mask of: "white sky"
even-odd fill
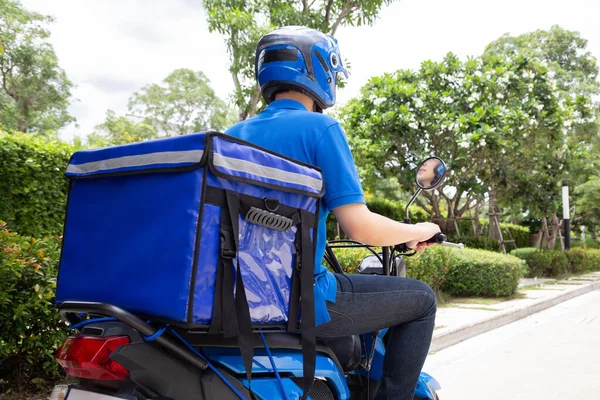
[[[85,136],[104,120],[106,109],[112,109],[120,115],[126,113],[128,98],[143,85],[159,82],[176,68],[187,68],[203,71],[211,81],[212,87],[221,98],[228,99],[234,87],[228,69],[228,57],[222,36],[209,33],[200,0],[21,0],[25,8],[54,16],[56,20],[51,27],[51,39],[62,67],[76,86],[73,93],[77,100],[70,106],[70,113],[77,118],[78,129],[75,125],[64,128],[61,136],[68,141],[75,135]],[[337,35],[343,57],[351,63],[352,71],[347,87],[338,92],[338,105],[358,95],[361,87],[373,76],[405,68],[416,69],[424,59],[439,60],[450,51],[462,57],[480,55],[487,44],[507,32],[515,35],[538,29],[548,29],[555,23],[566,29],[579,31],[589,42],[588,47],[594,56],[600,57],[600,0],[505,0],[501,2],[481,0],[402,0],[384,9],[373,27],[341,27]]]

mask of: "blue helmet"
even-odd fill
[[[298,26],[290,26],[280,28],[262,37],[257,45],[255,64],[255,71],[262,95],[267,104],[272,102],[278,92],[289,90],[300,91],[313,99],[320,110],[328,108],[334,105],[336,100],[336,86],[339,72],[348,77],[340,55],[337,40],[331,36],[310,28]]]

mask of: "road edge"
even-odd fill
[[[494,315],[494,316],[438,334],[434,333],[429,352],[434,353],[478,335],[482,334],[526,317],[571,299],[592,291],[600,289],[600,282],[594,282],[563,293],[551,298],[543,299],[521,308],[504,311]]]

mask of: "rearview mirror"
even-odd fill
[[[441,158],[433,156],[423,161],[417,169],[416,182],[419,187],[424,190],[431,190],[441,185],[446,175],[447,167]]]

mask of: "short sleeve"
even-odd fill
[[[349,204],[360,203],[365,203],[364,194],[347,139],[344,132],[339,123],[336,123],[329,126],[323,134],[317,144],[316,155],[316,165],[322,170],[325,187],[324,201],[326,206],[331,209]]]

